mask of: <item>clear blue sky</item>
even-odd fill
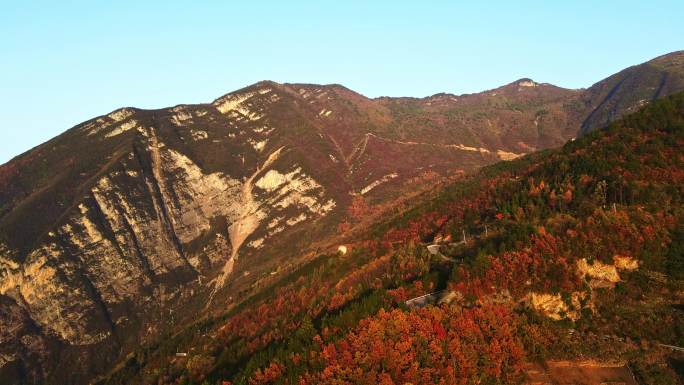
[[[425,96],[439,92],[466,93],[490,89],[522,77],[574,88],[585,87],[620,69],[684,47],[684,1],[428,1],[192,1],[62,1],[0,0],[0,164],[80,122],[123,106],[155,108],[184,103],[206,102],[228,92],[264,79],[286,82],[339,83],[368,96]]]

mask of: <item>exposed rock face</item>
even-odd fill
[[[531,292],[528,297],[527,300],[530,306],[546,316],[555,320],[560,320],[566,318],[573,320],[580,318],[580,311],[582,308],[581,300],[586,297],[586,293],[580,292],[573,292],[569,300],[570,304],[563,300],[560,294],[539,293]]]
[[[582,309],[586,307],[594,311],[591,291],[578,291],[571,294],[570,298],[564,300],[560,294],[540,293],[530,292],[526,299],[530,307],[551,318],[557,320],[567,318],[572,320],[576,320],[580,318]],[[586,280],[592,289],[601,288],[613,288],[617,282],[621,281],[619,271],[631,271],[636,270],[639,266],[639,261],[628,256],[615,255],[613,258],[613,264],[604,263],[598,260],[590,261],[584,258],[578,260],[576,264],[576,271],[578,275]]]
[[[334,235],[354,195],[379,204],[394,198],[400,189],[415,188],[424,173],[441,175],[472,170],[491,163],[560,144],[577,135],[580,124],[587,116],[576,107],[586,94],[524,79],[495,90],[462,96],[442,94],[422,99],[400,98],[368,99],[341,86],[291,85],[262,82],[203,105],[184,105],[153,111],[124,108],[79,125],[0,167],[0,378],[22,379],[30,383],[81,384],[109,370],[111,364],[145,341],[152,339],[208,309],[224,307],[262,275],[268,275],[292,256],[302,253],[310,241]]]
[[[29,363],[30,353],[49,355],[55,350],[111,345],[110,360],[134,346],[137,341],[156,336],[165,325],[169,326],[183,316],[182,306],[204,306],[208,301],[207,293],[218,295],[230,277],[239,254],[248,255],[292,228],[316,222],[333,211],[347,186],[331,191],[307,172],[312,162],[300,151],[287,132],[280,134],[254,106],[244,103],[256,96],[267,96],[266,103],[279,100],[257,85],[254,92],[237,93],[217,103],[212,114],[210,106],[174,108],[161,119],[157,114],[123,109],[75,128],[64,136],[87,136],[95,150],[105,149],[102,159],[84,167],[93,169],[77,173],[85,179],[60,203],[52,193],[38,197],[47,205],[61,207],[51,218],[39,217],[32,225],[20,216],[12,219],[11,212],[36,194],[35,190],[2,204],[10,213],[2,218],[5,230],[11,226],[43,226],[32,247],[5,235],[0,250],[0,306],[3,313],[0,358],[3,367],[14,361]],[[56,375],[55,381],[81,383],[94,374],[86,361],[80,375],[62,377],[51,372],[50,364],[39,359],[31,369],[33,378]],[[210,140],[221,159],[201,166],[192,152],[206,150],[204,143]],[[13,332],[27,325],[35,326],[25,339]],[[45,339],[57,340],[57,348],[35,343]],[[198,124],[182,131],[174,127]],[[74,151],[89,151],[85,146]]]
[[[618,270],[631,271],[636,270],[639,266],[638,260],[625,256],[615,255],[613,258],[613,264],[606,264],[596,260],[590,263],[585,259],[581,259],[577,261],[577,271],[580,276],[586,279],[591,287],[613,287],[617,282],[622,281]]]

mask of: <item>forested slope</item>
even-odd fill
[[[217,384],[225,383],[248,384],[401,384],[512,383],[525,381],[527,364],[554,359],[588,359],[625,363],[643,383],[678,383],[677,370],[682,358],[660,344],[684,346],[684,206],[684,93],[656,101],[637,112],[555,150],[550,150],[492,166],[449,186],[385,220],[364,229],[363,236],[346,243],[349,253],[325,254],[222,317],[209,319],[168,337],[163,343],[138,350],[103,383]],[[405,300],[438,291],[440,302],[421,308],[407,307]],[[426,245],[440,245],[438,254],[428,252]]]

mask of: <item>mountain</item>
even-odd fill
[[[656,99],[681,91],[684,86],[684,51],[677,51],[654,59],[645,63],[628,68],[595,84],[586,91],[581,99],[582,108],[584,117],[582,121],[582,131],[587,132],[601,127],[627,113],[632,112],[644,105]]]
[[[491,166],[428,194],[406,210],[384,218],[365,228],[364,235],[346,241],[347,252],[327,252],[280,280],[259,295],[219,317],[205,319],[166,337],[159,344],[136,350],[101,384],[343,384],[570,383],[681,383],[682,354],[676,350],[684,344],[684,248],[684,92],[654,102],[643,109],[562,147]]]
[[[524,78],[491,91],[467,95],[440,94],[425,98],[367,98],[339,85],[280,84],[264,81],[224,96],[211,103],[154,110],[123,108],[83,123],[0,167],[0,378],[4,382],[82,384],[111,371],[112,364],[179,331],[198,318],[214,319],[268,293],[273,284],[302,270],[311,260],[362,233],[373,223],[429,197],[444,184],[492,163],[560,145],[577,136],[585,121],[598,118],[605,109],[608,120],[633,109],[641,100],[628,97],[648,77],[628,68],[631,87],[604,95],[602,81],[587,90],[569,90]],[[653,98],[682,89],[677,76],[682,71],[681,51],[654,60],[649,66],[667,74],[666,87]]]

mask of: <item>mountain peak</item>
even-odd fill
[[[517,86],[522,87],[535,87],[539,85],[539,84],[529,78],[522,78],[513,83],[517,84]]]

